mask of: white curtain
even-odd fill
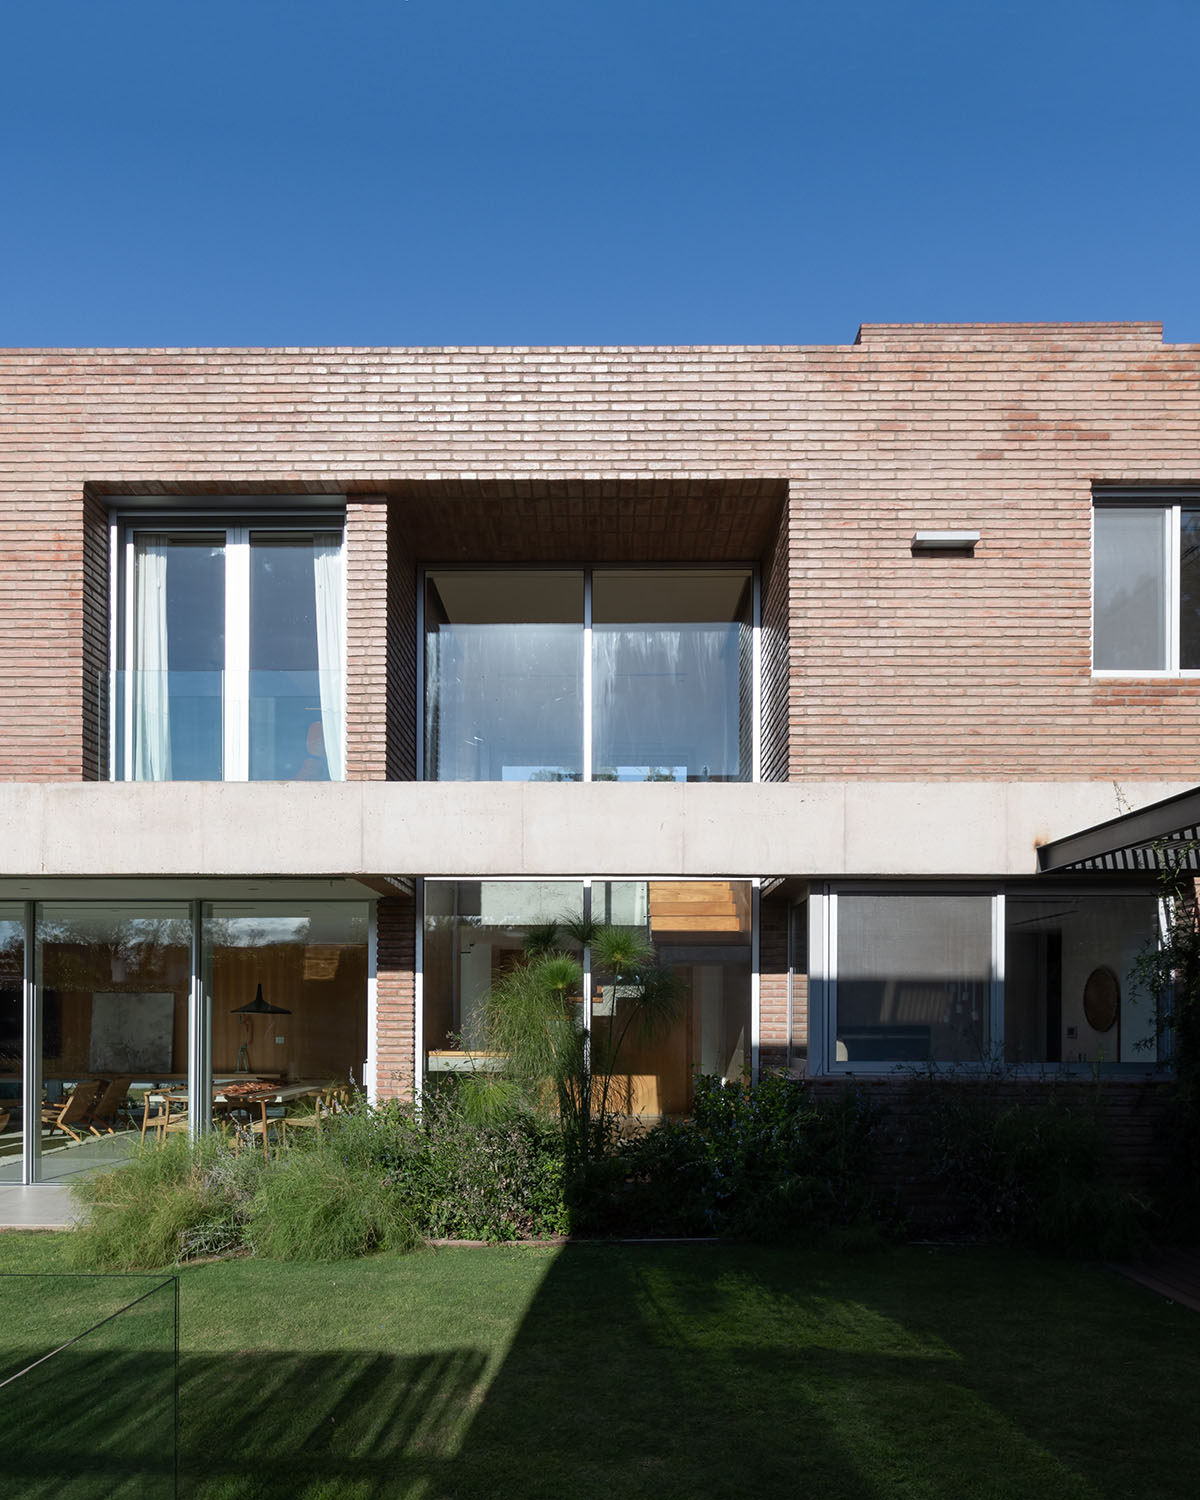
[[[134,752],[134,780],[171,780],[171,766],[167,610],[167,567],[168,543],[165,535],[141,534],[136,541],[135,631],[133,684]]]
[[[314,536],[314,569],[319,681],[323,738],[330,780],[345,780],[345,738],[343,730],[343,674],[345,654],[342,570],[342,539],[339,533],[319,533]]]

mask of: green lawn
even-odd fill
[[[1200,1318],[1102,1270],[991,1251],[905,1249],[861,1258],[740,1246],[578,1246],[562,1249],[452,1249],[326,1265],[239,1261],[185,1269],[181,1289],[182,1495],[207,1500],[382,1500],[386,1497],[588,1500],[808,1496],[821,1500],[998,1497],[1188,1497],[1195,1496],[1196,1393],[1200,1374]],[[0,1234],[0,1271],[50,1271],[63,1264],[61,1236]],[[9,1446],[3,1495],[75,1495],[74,1483],[24,1489]],[[87,1408],[92,1371],[67,1393],[70,1409]],[[157,1364],[131,1356],[134,1378]]]

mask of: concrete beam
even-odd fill
[[[0,877],[272,877],[414,875],[474,877],[593,875],[612,878],[648,876],[1006,876],[1036,874],[1038,845],[1113,816],[1120,808],[1112,782],[811,782],[783,784],[305,783],[0,783]],[[1123,783],[1125,805],[1140,807],[1188,789],[1180,782]]]

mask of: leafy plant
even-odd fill
[[[593,923],[579,916],[540,924],[530,930],[521,961],[495,982],[480,1006],[475,1048],[505,1058],[503,1075],[477,1073],[464,1080],[468,1108],[483,1118],[498,1119],[517,1111],[556,1118],[561,1130],[569,1166],[573,1171],[610,1146],[620,1114],[614,1082],[628,1040],[665,1034],[678,1018],[682,997],[681,983],[672,971],[660,965],[648,936],[637,928]],[[600,985],[611,1000],[610,1015],[595,1015],[590,1029],[585,1023],[584,966],[580,950],[587,950],[593,986]]]

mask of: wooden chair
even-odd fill
[[[141,1127],[141,1138],[144,1142],[148,1130],[154,1131],[162,1141],[167,1134],[185,1131],[188,1127],[188,1114],[186,1096],[180,1089],[147,1090],[144,1098],[143,1115]],[[151,1095],[157,1095],[159,1102],[156,1108]]]
[[[81,1080],[66,1100],[52,1105],[42,1104],[41,1122],[44,1127],[48,1125],[51,1134],[59,1128],[77,1143],[81,1143],[84,1137],[71,1128],[74,1124],[85,1128],[98,1137],[101,1133],[92,1122],[95,1107],[103,1090],[107,1087],[107,1080]]]
[[[319,1136],[324,1120],[345,1110],[348,1104],[349,1089],[344,1085],[332,1085],[321,1091],[317,1097],[315,1107],[309,1110],[285,1115],[283,1122],[283,1140],[286,1145],[287,1130],[314,1128]]]
[[[127,1075],[110,1080],[101,1094],[93,1112],[93,1126],[98,1125],[111,1134],[115,1133],[115,1122],[123,1112],[127,1114],[128,1108],[128,1092],[133,1078]]]

